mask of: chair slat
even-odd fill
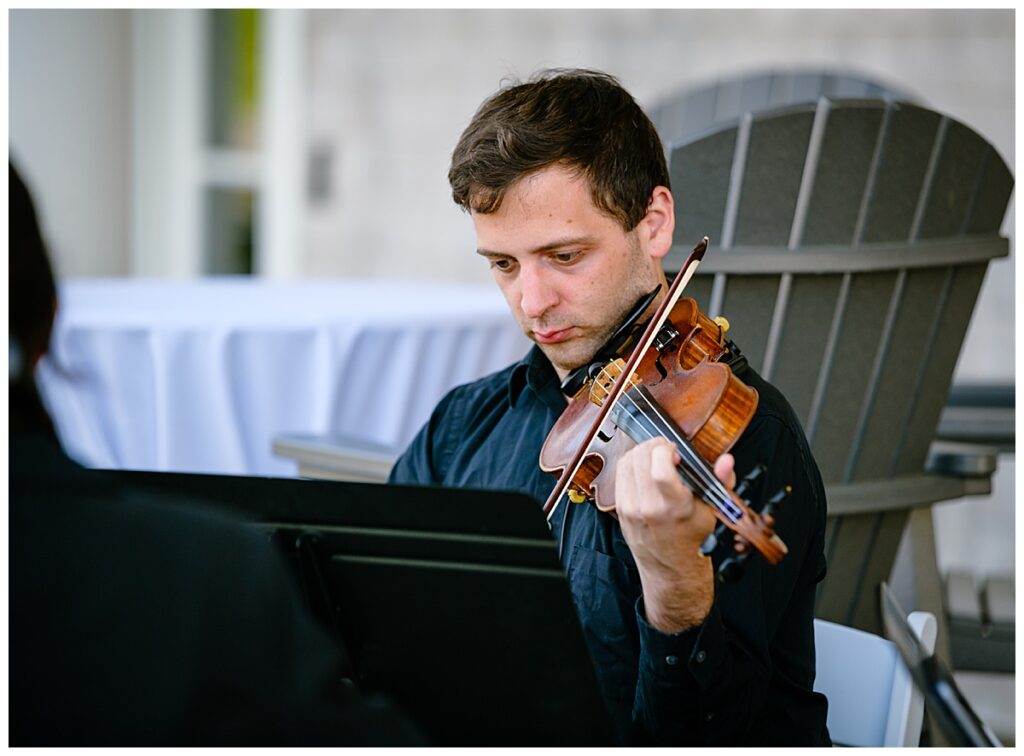
[[[899,459],[895,465],[895,474],[907,474],[920,471],[926,459],[942,409],[945,405],[953,372],[987,266],[983,263],[956,268],[950,293],[943,311],[936,343],[926,368],[928,378],[917,396],[913,415],[908,422],[907,439]]]
[[[779,276],[756,276],[731,277],[727,279],[722,313],[729,321],[731,326],[730,334],[754,369],[760,371],[762,366],[779,283]]]
[[[735,244],[775,244],[785,247],[789,241],[813,120],[813,110],[807,109],[786,116],[755,119],[752,127],[736,228]]]
[[[794,75],[793,86],[793,98],[790,102],[813,102],[824,93],[826,77],[823,73],[814,73],[806,72]]]
[[[828,567],[825,579],[819,585],[816,598],[815,616],[847,625],[849,617],[856,613],[859,592],[859,582],[862,571],[863,554],[869,553],[877,525],[877,513],[849,515],[840,518],[828,517],[829,529],[825,554]]]
[[[741,78],[719,82],[716,89],[714,119],[714,123],[726,123],[737,118],[742,111],[740,106],[742,82]]]
[[[853,274],[847,271],[842,277],[835,302],[829,317],[829,327],[828,334],[817,370],[817,376],[805,432],[809,444],[813,447],[820,421],[828,390],[829,381],[835,364],[840,335],[848,312],[849,296],[852,286]],[[827,315],[827,309],[822,315]]]
[[[905,287],[906,270],[899,270],[896,275],[891,295],[886,310],[885,322],[882,327],[872,364],[870,376],[867,382],[854,435],[842,479],[846,481],[854,481],[854,473],[864,447],[871,444],[871,440],[867,437],[867,426],[878,396],[881,379],[889,353],[893,334],[895,330]]]
[[[818,365],[824,352],[831,324],[829,317],[823,317],[822,313],[831,313],[837,298],[843,276],[835,275],[819,276],[796,276],[793,281],[785,324],[778,350],[773,382],[788,399],[805,429],[808,425],[811,406],[818,377]]]
[[[739,109],[734,113],[730,114],[730,118],[735,118],[746,112],[757,112],[768,108],[774,74],[762,74],[743,79],[740,86]]]
[[[869,96],[869,90],[873,85],[864,80],[840,76],[827,76],[823,88],[822,95],[831,98],[864,98]]]
[[[880,627],[879,603],[877,591],[863,588],[877,585],[882,580],[888,580],[888,574],[895,557],[906,521],[908,509],[882,513],[872,513],[829,518],[826,533],[828,571],[817,592],[815,612],[816,617],[859,628]],[[865,555],[872,555],[872,559],[865,559]]]
[[[831,102],[822,97],[816,105],[799,188],[788,241],[788,248],[795,251],[802,245],[820,160],[831,108]]]
[[[918,199],[927,171],[940,118],[937,113],[901,104],[894,106],[888,131],[879,162],[877,178],[866,216],[862,241],[866,243],[905,240],[909,238],[917,206]]]
[[[865,426],[865,439],[851,480],[858,480],[891,476],[893,440],[900,437],[907,420],[906,408],[912,405],[918,388],[916,382],[921,362],[926,357],[933,320],[939,315],[934,308],[943,287],[945,272],[941,268],[907,272],[898,317],[895,322],[888,351],[879,377],[878,390]]]
[[[1013,178],[1006,164],[999,156],[991,145],[988,149],[988,158],[984,163],[979,181],[979,186],[972,213],[967,219],[963,231],[967,234],[993,234],[998,233],[1002,225],[1013,186]]]
[[[715,123],[715,111],[717,96],[717,89],[710,88],[695,92],[685,98],[685,108],[678,113],[676,126],[672,132],[674,140],[684,134],[696,134],[711,128]]]
[[[908,510],[877,513],[875,523],[876,527],[866,549],[862,552],[862,568],[859,577],[857,594],[851,606],[848,616],[848,625],[859,628],[869,628],[878,627],[881,614],[881,604],[877,587],[881,582],[890,580],[891,566],[895,560],[904,528],[908,517]],[[838,590],[845,591],[849,589],[842,585]],[[871,558],[866,560],[863,556],[869,554]]]
[[[828,128],[823,142],[803,239],[804,245],[831,244],[848,244],[852,242],[863,195],[867,184],[884,112],[882,108],[870,110],[843,108],[834,108],[829,116]]]
[[[825,482],[842,482],[865,395],[886,314],[886,305],[890,300],[896,276],[891,271],[856,275],[852,278],[846,314],[839,335],[833,368],[830,374],[818,424],[812,443],[812,449]]]
[[[972,198],[976,193],[984,159],[988,151],[986,143],[964,125],[953,121],[948,121],[946,133],[920,231],[919,239],[942,238],[959,235],[965,224]]]
[[[737,129],[729,129],[700,141],[691,149],[677,149],[672,155],[670,175],[676,206],[676,239],[694,243],[705,235],[710,235],[714,247],[721,243],[723,222],[729,190],[730,170],[721,166],[731,166],[736,144]],[[685,260],[673,258],[669,265],[679,268]]]
[[[821,92],[797,93],[796,84],[796,75],[792,72],[776,72],[772,75],[768,98],[767,108],[775,108],[804,101],[815,101]]]

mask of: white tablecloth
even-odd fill
[[[242,474],[294,475],[295,462],[271,455],[272,438],[283,433],[334,434],[399,448],[408,443],[438,400],[452,387],[495,371],[522,357],[529,347],[495,286],[483,285],[367,281],[271,283],[241,277],[176,282],[133,279],[64,281],[59,287],[59,308],[51,354],[39,367],[39,383],[67,450],[84,464],[95,467]]]

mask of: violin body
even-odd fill
[[[704,460],[711,463],[734,445],[748,425],[757,407],[757,392],[740,381],[720,359],[728,355],[723,327],[700,311],[692,298],[680,298],[669,315],[669,323],[676,334],[642,357],[635,374]],[[609,416],[590,446],[580,469],[572,480],[572,488],[606,512],[614,511],[615,461],[636,444],[627,434],[620,431]],[[541,468],[557,477],[581,443],[600,410],[600,403],[593,396],[596,384],[591,380],[578,391],[549,434],[541,450],[539,462]]]
[[[571,502],[591,501],[599,510],[615,515],[615,476],[618,459],[640,441],[662,435],[675,443],[683,459],[676,468],[693,491],[710,505],[721,524],[717,536],[724,534],[723,528],[734,530],[741,542],[754,547],[771,564],[777,564],[788,550],[767,521],[734,491],[727,490],[713,475],[712,463],[736,443],[756,412],[758,393],[738,379],[721,359],[729,354],[724,335],[725,327],[704,315],[690,297],[678,299],[650,349],[641,356],[611,412],[605,414],[595,435],[592,431],[625,364],[622,359],[615,360],[579,389],[550,432],[542,448],[539,461],[541,468],[561,479],[581,446],[587,447],[566,489]],[[735,579],[746,553],[728,561],[719,573],[723,579]],[[782,500],[778,494],[766,509],[765,515]],[[718,537],[708,540],[713,549]]]

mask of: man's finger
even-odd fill
[[[716,477],[730,489],[734,488],[736,484],[735,463],[733,455],[726,453],[719,456],[714,465],[714,470]]]

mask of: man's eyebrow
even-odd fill
[[[595,243],[595,238],[591,235],[580,235],[582,236],[565,237],[554,240],[534,249],[530,250],[530,254],[541,254],[549,252],[553,250],[571,246],[587,246]],[[480,255],[486,257],[498,257],[503,256],[507,253],[489,250],[484,248],[479,248],[475,251]]]

